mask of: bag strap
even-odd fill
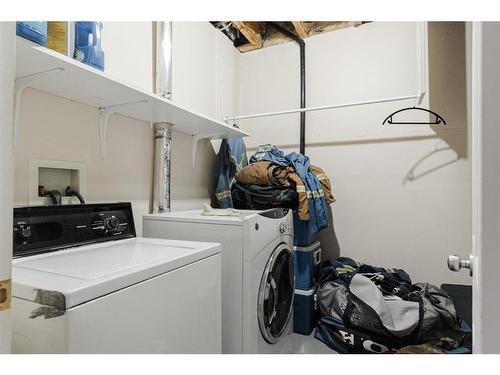
[[[254,206],[252,198],[250,192],[249,193],[248,189],[243,189],[246,199],[247,203],[252,211],[254,208]]]
[[[424,333],[422,327],[423,329],[423,320],[425,312],[424,309],[424,303],[421,297],[418,298],[419,308],[419,321],[416,328],[414,330],[409,336],[412,337],[416,344],[420,344],[422,341],[423,335]]]
[[[347,299],[347,304],[345,308],[341,318],[347,328],[351,328],[352,327],[351,320],[350,318],[355,306],[350,292],[349,291],[346,297]]]

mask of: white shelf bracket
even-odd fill
[[[105,159],[107,155],[107,151],[106,144],[107,146],[108,128],[108,121],[110,116],[114,113],[118,112],[119,109],[124,107],[141,103],[147,103],[147,100],[141,100],[139,101],[129,102],[120,104],[112,105],[105,107],[101,107],[98,109],[100,130],[100,155],[101,159]]]
[[[193,135],[192,138],[192,167],[194,170],[196,163],[196,159],[197,147],[200,140],[207,139],[212,139],[225,138],[229,136],[225,133],[222,133],[218,132],[220,133],[215,133],[199,135]]]
[[[13,138],[14,148],[17,144],[19,135],[20,123],[20,115],[22,107],[22,95],[25,89],[29,87],[32,83],[43,78],[53,75],[55,73],[64,71],[64,68],[55,68],[49,70],[36,73],[17,78],[15,81],[15,86],[14,90],[15,94],[14,109],[14,123]]]

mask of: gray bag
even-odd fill
[[[420,330],[419,342],[434,342],[438,341],[442,338],[450,338],[460,344],[463,340],[465,335],[463,331],[459,325],[459,321],[453,301],[446,292],[439,288],[428,283],[417,283],[413,285],[414,291],[408,295],[408,300],[420,300],[423,306],[423,313],[422,326]]]
[[[437,342],[445,336],[461,343],[464,334],[458,325],[458,320],[453,302],[445,292],[435,286],[425,283],[414,284],[410,293],[402,297],[389,294],[384,294],[376,283],[373,275],[354,274],[347,286],[335,281],[329,281],[322,284],[317,293],[317,299],[321,314],[342,320],[346,327],[360,332],[378,336],[393,342],[395,347],[426,342]]]

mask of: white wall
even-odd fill
[[[87,168],[87,202],[132,201],[137,229],[141,234],[141,215],[149,211],[151,194],[153,149],[152,132],[149,124],[116,115],[110,117],[109,128],[108,157],[104,160],[99,159],[99,123],[97,109],[33,90],[26,90],[23,99],[23,109],[21,115],[21,130],[19,134],[19,142],[15,151],[15,205],[25,205],[28,201],[28,159],[42,159],[81,162],[85,163]]]
[[[105,68],[108,73],[127,82],[132,85],[152,91],[153,83],[153,22],[103,22],[102,39],[102,47],[105,52]]]
[[[178,52],[173,55],[173,99],[176,103],[187,106],[194,110],[218,119],[222,121],[227,114],[236,112],[237,105],[238,85],[237,74],[239,53],[233,46],[231,41],[222,33],[217,30],[208,22],[173,22],[173,48]],[[220,140],[214,140],[210,149],[208,141],[201,141],[197,156],[195,178],[200,173],[206,176],[201,178],[199,187],[207,185],[209,195],[203,194],[203,202],[213,193],[215,158],[220,146]],[[173,204],[173,210],[193,208],[199,207],[200,201],[200,195],[190,202],[185,200]],[[187,188],[193,188],[184,184],[182,189],[178,189],[180,195]],[[183,163],[178,170],[183,178],[182,170],[185,168]],[[198,167],[200,161],[205,164],[200,168]],[[185,138],[186,146],[190,139]],[[174,184],[178,182],[174,176]]]
[[[142,215],[150,211],[152,198],[153,150],[153,134],[150,124],[117,115],[111,115],[108,142],[108,156],[106,160],[99,160],[99,133],[97,109],[29,89],[24,94],[19,142],[15,154],[15,205],[26,205],[28,201],[28,162],[29,158],[83,162],[87,167],[87,201],[92,202],[117,201],[132,201],[138,235],[142,233]],[[226,89],[233,89],[226,84],[233,81],[233,72],[226,67],[232,67],[233,51],[230,42],[220,37],[218,32],[207,22],[173,23],[173,93],[175,101],[196,111],[215,117],[219,108],[232,105],[232,91],[227,94]],[[152,45],[151,23],[145,22],[105,22],[103,30],[103,46],[106,56],[106,72],[112,76],[126,81],[136,86],[152,90]],[[172,208],[176,210],[201,207],[202,203],[209,201],[214,182],[213,172],[215,160],[215,153],[209,141],[199,142],[196,169],[191,168],[191,137],[174,131],[172,151]],[[226,63],[222,53],[227,54],[231,50],[231,57]],[[226,82],[219,86],[219,80]]]
[[[311,113],[306,114],[306,153],[314,164],[321,166],[333,181],[337,202],[332,205],[339,250],[331,230],[323,232],[322,241],[328,256],[347,256],[376,265],[400,267],[408,271],[415,281],[471,283],[466,273],[450,273],[446,267],[447,256],[452,253],[468,256],[471,246],[471,166],[469,158],[466,106],[464,42],[460,24],[442,24],[429,27],[430,78],[430,89],[421,105],[438,111],[448,122],[446,130],[434,129],[428,126],[381,126],[385,117],[397,109],[413,105],[413,101],[381,104]],[[413,94],[417,94],[417,27],[415,23],[391,23],[375,22],[356,28],[343,29],[306,39],[307,107]],[[299,68],[298,47],[293,42],[239,55],[239,115],[295,108],[299,107]],[[299,114],[240,121],[239,126],[253,135],[247,141],[250,155],[260,143],[274,143],[286,151],[298,151]],[[408,173],[413,170],[414,180],[408,180]]]
[[[198,112],[221,120],[226,113],[234,111],[234,73],[236,53],[231,42],[208,22],[173,22],[173,57],[172,64],[173,76],[172,89],[174,102]],[[219,142],[203,141],[199,142],[195,170],[191,166],[191,137],[180,133],[174,133],[172,169],[172,210],[194,209],[202,207],[203,203],[209,203],[214,190],[215,178],[214,171]]]

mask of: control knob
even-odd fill
[[[17,235],[18,238],[24,242],[28,241],[30,238],[32,234],[31,227],[27,226],[18,226],[16,231]]]
[[[286,232],[287,232],[288,228],[287,224],[285,222],[281,222],[279,225],[279,231],[282,235],[283,234]]]
[[[104,219],[104,225],[106,229],[111,230],[116,230],[120,224],[120,220],[115,216],[111,216]]]

